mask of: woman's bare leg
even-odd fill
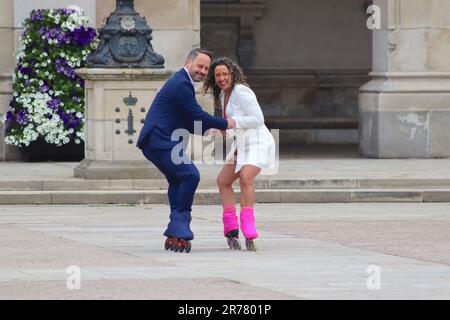
[[[235,180],[239,178],[240,174],[234,172],[237,164],[227,164],[223,167],[216,180],[219,190],[222,202],[222,205],[235,205],[236,201],[236,196],[234,191],[232,185]]]
[[[260,173],[261,169],[255,166],[251,165],[244,165],[240,171],[239,179],[241,192],[240,202],[241,204],[241,208],[246,207],[250,207],[254,205],[255,200],[254,181],[257,175]]]

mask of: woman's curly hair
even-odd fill
[[[232,84],[230,89],[233,89],[236,84],[242,84],[248,86],[245,75],[242,70],[238,65],[238,64],[226,57],[221,57],[214,60],[211,65],[209,69],[208,73],[205,79],[203,89],[205,94],[211,90],[214,98],[214,108],[221,109],[220,98],[219,98],[221,91],[220,87],[216,84],[215,79],[215,68],[220,65],[226,66],[230,72]]]

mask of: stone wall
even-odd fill
[[[171,0],[157,1],[135,0],[135,9],[146,18],[153,31],[153,38],[152,43],[154,50],[165,58],[165,68],[171,70],[177,70],[182,67],[189,51],[200,45],[200,0]],[[115,9],[115,0],[43,0],[39,1],[31,0],[2,0],[2,8],[0,15],[0,36],[2,40],[2,46],[0,46],[0,113],[5,113],[8,109],[8,105],[12,95],[11,85],[12,75],[15,65],[13,53],[17,47],[18,39],[21,32],[20,24],[28,15],[32,9],[43,8],[60,8],[75,4],[81,7],[92,20],[92,26],[102,27],[110,13]],[[4,137],[0,136],[0,160],[21,160],[16,148],[7,146],[2,142]]]
[[[448,125],[450,118],[450,0],[376,0],[375,4],[381,6],[382,24],[380,31],[375,29],[373,51],[374,58],[372,80],[361,88],[360,101],[360,151],[364,156],[382,158],[415,158],[450,157],[450,129]]]
[[[356,124],[358,117],[358,101],[359,87],[369,80],[368,75],[372,64],[371,47],[371,32],[366,27],[366,10],[368,1],[360,0],[337,1],[333,0],[309,0],[247,1],[241,0],[227,3],[202,2],[202,45],[211,49],[218,55],[227,55],[241,63],[249,79],[249,83],[256,92],[266,118],[285,117],[294,117],[307,119],[324,118],[351,118]],[[358,129],[325,129],[315,128],[301,129],[300,123],[297,130],[282,129],[280,136],[281,140],[288,143],[358,143]]]

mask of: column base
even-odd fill
[[[362,156],[373,158],[450,158],[450,125],[450,77],[450,73],[386,73],[382,74],[372,73],[374,79],[360,89],[359,106],[359,151]]]

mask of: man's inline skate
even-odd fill
[[[164,246],[166,250],[170,250],[176,252],[184,252],[189,253],[191,250],[191,240],[193,240],[194,236],[190,228],[191,214],[190,212],[177,212],[175,211],[170,214],[170,221],[166,230],[164,234],[167,238]]]

